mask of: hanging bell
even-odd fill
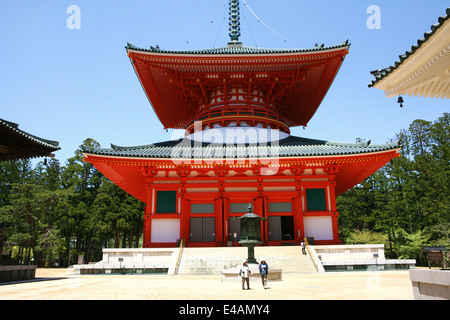
[[[400,96],[399,95],[397,103],[399,103],[401,108],[403,107],[403,103],[404,101],[402,97]]]

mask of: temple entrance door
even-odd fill
[[[229,241],[233,241],[232,242],[233,245],[237,245],[237,243],[240,239],[240,221],[235,219],[233,218],[235,217],[230,217],[229,220],[229,227],[230,225],[229,234]]]
[[[293,216],[269,216],[269,241],[285,241],[294,240],[294,227]]]
[[[211,242],[215,241],[215,217],[196,217],[194,218],[190,218],[190,242]]]

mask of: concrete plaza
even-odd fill
[[[162,300],[414,300],[413,291],[408,271],[391,271],[316,273],[283,274],[283,280],[268,282],[268,289],[264,290],[260,281],[252,279],[250,284],[251,290],[241,290],[241,282],[222,282],[220,274],[216,276],[180,275],[172,276],[156,275],[74,275],[73,269],[37,269],[35,281],[16,283],[0,284],[0,300]]]

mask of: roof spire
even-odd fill
[[[239,4],[239,0],[229,0],[229,31],[230,31],[229,35],[231,39],[232,42],[235,43],[239,41],[240,31],[240,17]]]

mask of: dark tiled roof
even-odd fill
[[[0,119],[0,160],[14,160],[28,158],[47,156],[50,156],[51,152],[59,150],[59,142],[43,139],[30,134],[19,129],[17,124],[4,120]]]
[[[389,150],[395,149],[399,147],[398,142],[381,145],[371,145],[370,141],[359,143],[341,143],[290,136],[289,137],[279,141],[278,145],[269,143],[266,145],[254,145],[250,144],[244,145],[230,145],[214,144],[194,142],[188,139],[183,139],[152,144],[133,147],[123,147],[112,145],[111,148],[94,148],[84,147],[83,152],[88,154],[99,155],[125,157],[160,158],[225,158],[229,157],[236,158],[269,157],[312,156],[344,155],[351,154],[359,154]]]
[[[392,65],[392,66],[382,69],[371,71],[371,74],[376,78],[367,86],[372,87],[377,83],[389,75],[403,63],[407,59],[412,55],[425,43],[432,37],[435,33],[450,17],[450,7],[446,9],[446,15],[439,17],[438,21],[439,22],[431,26],[431,31],[429,31],[424,34],[424,38],[418,39],[417,44],[412,46],[411,49],[407,51],[403,54],[398,57],[401,58]]]
[[[308,52],[321,51],[345,47],[350,45],[348,40],[340,44],[333,46],[326,47],[323,45],[310,48],[300,49],[272,49],[252,47],[244,46],[240,44],[229,44],[228,46],[216,48],[195,50],[183,51],[179,51],[163,50],[151,46],[149,49],[141,48],[128,43],[125,49],[136,50],[146,52],[162,53],[169,54],[237,54],[267,54],[290,53],[299,53]]]

